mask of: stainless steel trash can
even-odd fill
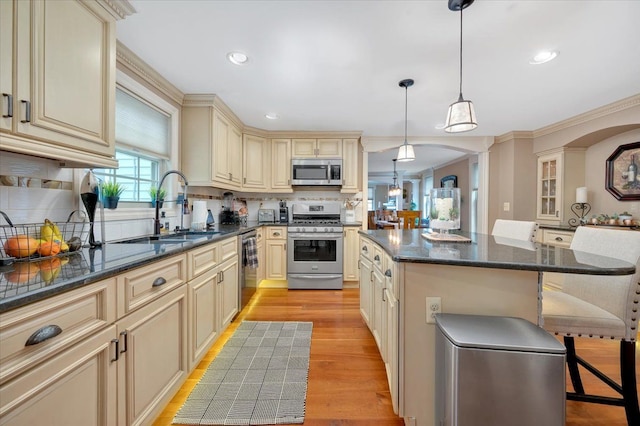
[[[542,426],[565,426],[565,348],[557,339],[539,327],[521,318],[447,314],[437,314],[436,319],[436,410],[435,426]]]

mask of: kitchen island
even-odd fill
[[[435,391],[435,345],[436,327],[434,323],[426,323],[429,314],[426,298],[440,298],[441,312],[448,313],[521,317],[535,324],[540,324],[542,272],[551,272],[602,275],[626,275],[634,273],[635,266],[623,261],[573,251],[569,249],[494,237],[482,234],[458,233],[469,238],[471,242],[431,242],[422,236],[424,229],[410,230],[390,230],[360,231],[361,303],[363,316],[379,344],[387,369],[394,406],[407,425],[428,426],[435,425],[434,411]]]

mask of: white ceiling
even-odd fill
[[[480,126],[472,132],[451,135],[434,127],[444,122],[448,106],[457,99],[459,82],[459,12],[449,11],[446,0],[414,1],[282,1],[130,0],[137,12],[117,24],[117,38],[184,93],[216,93],[246,125],[269,130],[305,130],[362,131],[363,137],[388,137],[396,147],[404,134],[405,90],[397,85],[400,80],[412,77],[416,84],[408,90],[408,136],[458,138],[501,135],[514,130],[534,130],[640,92],[640,1],[506,1],[478,0],[463,12],[463,95],[474,102]],[[423,170],[447,162],[462,153],[423,146],[416,162],[399,164],[399,170]],[[394,151],[371,155],[371,171],[391,170]],[[535,67],[527,62],[541,49],[558,49],[558,59]],[[240,68],[227,61],[226,53],[236,50],[246,53],[251,60]],[[264,118],[272,111],[281,117],[275,121]]]

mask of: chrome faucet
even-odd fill
[[[188,182],[187,179],[183,173],[177,170],[168,170],[162,177],[157,188],[157,194],[160,194],[160,190],[165,179],[168,175],[172,174],[176,174],[182,177],[184,181],[184,194],[183,203],[187,203]],[[159,214],[160,206],[159,208],[160,203],[156,202],[155,210],[154,233],[156,235],[160,235],[160,221]],[[184,210],[184,205],[180,206],[181,216],[180,230],[184,229],[183,228]]]

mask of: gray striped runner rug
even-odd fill
[[[198,425],[255,425],[304,423],[304,419],[312,326],[313,322],[263,322],[243,321],[216,357],[174,418],[173,424]]]

